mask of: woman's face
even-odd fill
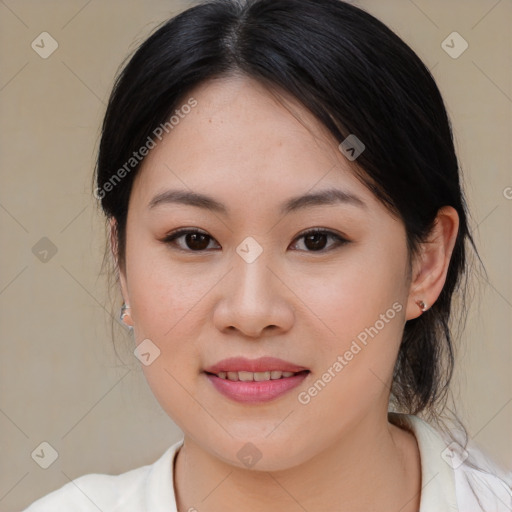
[[[188,437],[211,455],[237,466],[245,466],[244,453],[260,458],[257,469],[274,470],[295,466],[327,448],[364,420],[383,418],[388,406],[389,387],[405,321],[421,313],[409,293],[405,231],[402,223],[394,219],[377,199],[352,175],[351,164],[315,119],[296,104],[294,108],[311,128],[313,134],[259,85],[250,79],[234,78],[205,83],[189,95],[197,101],[149,153],[133,185],[127,220],[126,271],[121,274],[122,293],[131,310],[135,338],[142,356],[144,373],[157,400]],[[232,356],[253,360],[263,357],[275,357],[309,371],[280,381],[236,383],[204,373],[206,369]],[[207,196],[221,207],[175,202],[161,195],[170,191]],[[354,196],[353,200],[311,201],[295,199],[329,190]],[[164,240],[177,229],[197,230],[207,236],[182,235],[170,242]],[[329,233],[302,236],[313,228]],[[219,389],[229,389],[228,396]]]

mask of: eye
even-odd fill
[[[164,237],[163,242],[170,245],[177,245],[179,249],[188,252],[201,252],[207,250],[210,241],[214,239],[206,233],[195,229],[180,229]],[[332,238],[335,242],[329,250],[351,242],[343,237],[332,231],[317,228],[309,230],[298,236],[295,240],[304,239],[307,252],[325,252],[325,239]],[[176,243],[179,239],[183,238],[185,247]]]
[[[335,243],[331,245],[331,248],[326,250],[329,251],[344,244],[350,243],[350,241],[343,237],[332,231],[316,228],[307,231],[298,236],[295,240],[304,239],[304,244],[309,250],[306,252],[325,252],[325,240],[329,238],[335,240]]]
[[[209,240],[214,240],[209,235],[201,231],[193,229],[180,229],[166,236],[163,240],[164,243],[172,245],[178,245],[178,248],[182,250],[187,251],[187,249],[179,246],[175,241],[184,237],[185,245],[192,250],[187,252],[199,252],[206,250]]]

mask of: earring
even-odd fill
[[[422,300],[417,300],[416,303],[423,312],[425,312],[428,308],[426,303]]]
[[[120,320],[124,323],[131,329],[133,328],[132,325],[127,324],[126,320],[125,322],[125,317],[129,317],[129,313],[126,311],[129,309],[131,309],[130,306],[123,302],[122,307],[121,305]]]

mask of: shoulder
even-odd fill
[[[512,511],[512,471],[507,471],[490,458],[485,452],[473,443],[469,443],[465,449],[458,448],[459,454],[456,458],[456,463],[453,469],[456,483],[457,498],[460,510],[472,510],[486,512]]]
[[[74,511],[78,512],[103,511],[111,510],[128,502],[131,506],[125,510],[136,510],[135,506],[141,507],[140,501],[144,483],[150,466],[144,466],[119,475],[97,474],[87,474],[72,480],[58,489],[37,500],[28,507],[25,512]]]
[[[422,474],[422,510],[434,510],[431,505],[441,506],[443,510],[466,512],[510,512],[512,508],[512,471],[503,469],[494,461],[473,441],[465,442],[462,430],[441,431],[417,416],[391,413],[392,422],[410,429],[416,437],[420,451]]]
[[[148,495],[151,489],[158,489],[158,496],[151,496],[150,501],[173,496],[172,471],[172,459],[183,441],[179,441],[166,450],[162,456],[152,464],[139,467],[118,475],[100,474],[87,474],[79,477],[67,483],[60,488],[35,501],[22,512],[52,512],[59,511],[88,512],[107,511],[124,512],[139,512],[146,509],[148,504]],[[167,488],[162,484],[167,482]]]

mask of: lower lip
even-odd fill
[[[216,375],[205,373],[208,379],[219,392],[229,398],[238,402],[249,403],[263,403],[274,399],[282,395],[301,384],[310,372],[301,372],[293,376],[279,379],[264,381],[233,381],[217,377]]]

